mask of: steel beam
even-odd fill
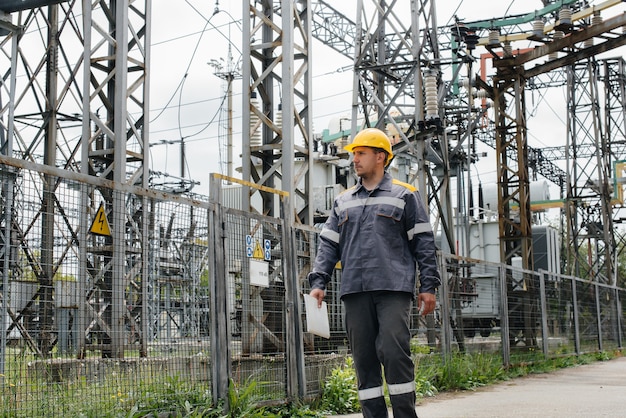
[[[0,11],[3,11],[9,13],[37,8],[54,5],[66,2],[69,0],[4,0],[0,5]]]

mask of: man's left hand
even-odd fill
[[[418,293],[418,303],[417,305],[418,311],[421,315],[425,316],[434,311],[436,304],[436,299],[435,294],[429,293]]]

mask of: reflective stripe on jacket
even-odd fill
[[[369,192],[359,183],[335,198],[333,209],[320,234],[320,240],[313,270],[308,277],[311,287],[325,289],[337,261],[341,261],[342,270],[340,296],[357,292],[381,290],[399,291],[415,293],[416,281],[416,261],[420,271],[420,292],[434,292],[440,283],[433,232],[424,206],[417,190],[411,185],[395,180],[386,172],[383,179],[373,191]]]

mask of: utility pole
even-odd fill
[[[226,173],[221,173],[233,178],[233,131],[232,100],[232,88],[234,80],[242,77],[238,67],[233,64],[232,49],[230,43],[228,49],[228,54],[226,62],[226,69],[220,61],[214,59],[210,60],[209,65],[215,68],[215,75],[225,81],[226,107],[227,118],[226,129]],[[222,138],[222,136],[220,132],[220,142]],[[222,126],[220,122],[220,127]]]

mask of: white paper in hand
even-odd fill
[[[318,300],[307,294],[304,295],[305,304],[307,331],[324,338],[330,338],[330,333],[327,306],[326,302],[322,302],[322,306],[318,308]]]

